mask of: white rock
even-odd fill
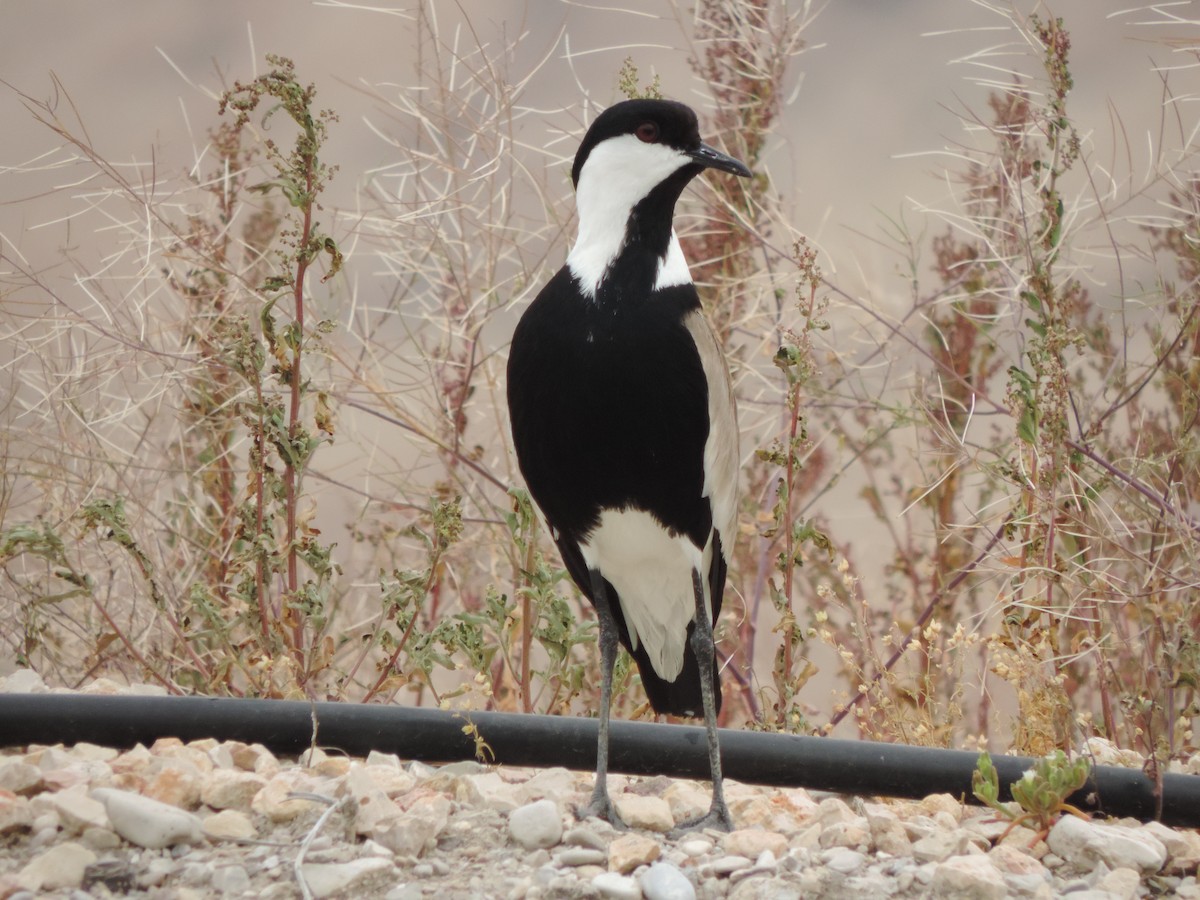
[[[957,824],[961,816],[963,808],[962,802],[949,794],[933,794],[925,797],[917,803],[917,808],[929,816],[937,818],[938,813],[944,813],[949,816],[948,823]]]
[[[250,811],[255,796],[267,785],[267,780],[256,773],[229,769],[215,769],[208,778],[201,792],[201,802],[216,810],[229,809]]]
[[[622,794],[615,797],[614,801],[618,814],[629,827],[665,833],[675,827],[675,821],[668,801],[660,797],[629,794]]]
[[[1074,815],[1064,815],[1052,828],[1047,839],[1050,850],[1081,868],[1092,868],[1097,860],[1102,861],[1111,869],[1130,868],[1146,873],[1158,872],[1166,862],[1167,852],[1161,841],[1145,830],[1081,820]]]
[[[910,856],[912,844],[898,816],[890,809],[874,807],[868,810],[866,816],[872,843],[876,850],[898,857]]]
[[[734,855],[725,855],[714,860],[703,868],[718,876],[728,876],[735,872],[753,867],[753,861],[746,857]]]
[[[823,853],[824,865],[831,870],[847,875],[855,872],[865,864],[866,856],[862,853],[846,848],[834,848]]]
[[[381,823],[392,821],[400,815],[399,807],[388,798],[363,765],[353,762],[348,772],[342,782],[341,791],[344,796],[348,795],[353,800],[355,831],[361,835],[373,834]]]
[[[113,828],[120,836],[129,842],[148,849],[158,849],[179,844],[193,844],[203,841],[201,823],[198,817],[186,811],[134,793],[110,788],[98,788],[93,791],[93,797],[102,803]]]
[[[367,765],[362,768],[365,774],[390,798],[396,798],[403,794],[410,792],[417,784],[418,780],[408,771],[399,767],[395,767],[384,765]],[[426,780],[425,786],[429,787],[428,782],[437,781],[438,775]],[[431,791],[439,788],[430,787]]]
[[[239,896],[244,896],[249,888],[250,882],[248,872],[243,866],[235,864],[217,867],[212,874],[211,883],[214,888],[225,894],[231,894]]]
[[[713,842],[705,838],[690,838],[683,841],[678,845],[678,849],[687,856],[693,858],[705,855],[713,849]]]
[[[787,852],[788,843],[785,836],[776,832],[759,829],[738,829],[725,835],[723,841],[723,849],[726,854],[743,856],[757,860],[763,852],[768,851],[777,859]]]
[[[14,694],[29,693],[46,693],[48,689],[39,674],[29,669],[18,669],[0,680],[0,693]]]
[[[451,808],[450,801],[442,795],[431,793],[416,798],[395,818],[381,821],[370,834],[373,839],[397,855],[418,857],[435,844],[438,837],[447,825]]]
[[[363,884],[377,877],[381,879],[385,874],[390,875],[394,868],[393,863],[387,859],[378,857],[368,857],[345,863],[327,864],[312,863],[301,865],[303,877],[314,897],[322,898],[353,889],[362,889]]]
[[[193,809],[199,805],[206,778],[194,764],[184,759],[155,759],[149,768],[155,773],[148,778],[142,792],[144,796],[184,809]]]
[[[390,754],[377,750],[372,749],[368,753],[364,763],[368,766],[374,766],[376,765],[389,767],[398,770],[402,768],[401,760],[397,754]]]
[[[696,900],[696,889],[679,868],[669,863],[655,862],[637,879],[643,895],[647,900]]]
[[[832,897],[841,898],[862,896],[857,892],[829,890],[829,885],[821,876],[828,878],[828,873],[821,869],[818,875],[817,870],[808,870],[814,876],[810,883],[803,874],[797,881],[789,883],[759,874],[747,878],[732,888],[727,896],[729,900],[802,900],[807,897]]]
[[[509,833],[516,842],[527,849],[547,848],[556,845],[561,839],[563,831],[561,815],[555,802],[547,799],[537,801],[515,809],[509,816],[508,825]]]
[[[648,864],[658,859],[661,854],[661,848],[656,840],[646,835],[635,833],[630,833],[622,835],[611,842],[608,848],[609,870],[621,874],[628,874],[641,865]]]
[[[1112,742],[1104,738],[1096,736],[1087,739],[1082,755],[1090,756],[1096,765],[1103,765],[1134,768],[1141,768],[1146,760],[1136,751],[1121,748]]]
[[[250,807],[253,811],[269,818],[272,822],[279,823],[289,822],[314,811],[324,811],[327,807],[321,802],[290,796],[294,792],[319,792],[319,784],[302,769],[283,769],[272,776],[265,786],[255,795]]]
[[[685,821],[703,816],[708,810],[711,800],[711,794],[693,782],[681,780],[672,782],[663,792],[662,796],[668,803],[673,817],[676,822]]]
[[[939,830],[914,842],[912,846],[912,856],[918,862],[937,862],[964,854],[970,842],[968,833],[961,831],[943,831]]]
[[[818,848],[820,843],[820,839],[823,832],[823,827],[819,822],[815,822],[802,830],[792,838],[791,845],[799,849],[808,850],[814,850]]]
[[[934,896],[958,898],[962,900],[1002,900],[1008,892],[1003,875],[985,855],[955,856],[937,864],[933,872],[932,889]]]
[[[26,798],[18,796],[10,791],[0,789],[0,835],[5,835],[11,832],[28,830],[32,827],[33,819],[30,802]]]
[[[1139,872],[1129,868],[1117,868],[1108,873],[1098,880],[1095,885],[1096,889],[1108,892],[1120,900],[1136,900],[1139,894],[1141,877]]]
[[[1195,872],[1200,862],[1200,834],[1194,830],[1175,830],[1156,821],[1151,821],[1142,826],[1142,830],[1156,838],[1164,845],[1168,855],[1167,869],[1174,873],[1184,873]]]
[[[42,770],[19,759],[11,759],[0,762],[0,790],[6,790],[19,795],[30,796],[41,791],[44,786]]]
[[[98,800],[88,796],[86,792],[87,785],[82,783],[69,789],[50,794],[44,793],[37,796],[31,801],[33,811],[36,816],[45,809],[49,809],[56,813],[65,829],[79,834],[89,827],[105,828],[109,826],[109,819],[104,807]]]
[[[607,852],[608,843],[589,827],[580,825],[569,829],[563,836],[562,840],[564,844],[594,849]]]
[[[79,759],[90,761],[109,762],[118,757],[119,751],[113,748],[99,745],[89,742],[83,741],[74,744],[70,751],[72,755]]]
[[[605,872],[593,877],[591,884],[603,897],[615,900],[639,900],[642,896],[641,890],[637,881],[631,877],[621,875],[615,872]]]
[[[822,848],[839,847],[846,847],[864,852],[870,849],[872,838],[870,827],[865,817],[856,817],[847,821],[837,821],[825,826],[820,836],[819,844]]]
[[[1040,861],[1013,844],[1000,844],[991,849],[986,855],[1002,873],[1018,875],[1033,875],[1046,880],[1050,875]]]
[[[558,866],[577,867],[588,865],[607,865],[607,853],[602,850],[584,847],[569,847],[554,856],[554,861]]]
[[[134,696],[167,696],[168,692],[166,687],[159,684],[130,684],[122,688],[121,693]]]
[[[227,809],[205,817],[202,822],[202,830],[208,837],[220,840],[245,840],[257,838],[257,831],[249,816],[239,810]]]
[[[215,768],[213,762],[205,752],[199,749],[185,745],[178,738],[160,738],[154,742],[150,749],[151,754],[155,757],[162,759],[172,759],[188,761],[203,773],[208,774]]]
[[[112,830],[107,828],[92,828],[85,829],[80,838],[80,842],[89,849],[96,851],[111,851],[120,848],[123,840]]]
[[[857,814],[852,810],[846,802],[836,797],[829,797],[819,803],[815,817],[823,826],[828,826],[836,822],[847,822],[857,818]]]
[[[489,808],[502,813],[509,813],[519,805],[512,785],[503,779],[495,772],[486,772],[477,775],[469,776],[480,796],[483,804]]]
[[[273,776],[280,768],[280,764],[272,752],[260,743],[246,744],[236,741],[230,741],[225,743],[234,765],[240,769],[262,775],[269,778]]]
[[[35,892],[65,888],[77,888],[81,883],[85,867],[97,859],[96,854],[76,843],[66,842],[53,847],[40,854],[23,867],[17,874],[17,883],[26,890]]]
[[[555,767],[538,771],[527,781],[517,788],[517,796],[526,803],[539,799],[560,798],[576,793],[580,790],[579,774],[561,767]],[[611,790],[618,783],[616,777],[610,777],[609,785]]]

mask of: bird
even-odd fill
[[[721,694],[713,631],[720,609],[735,534],[739,456],[736,407],[727,360],[706,318],[673,224],[675,205],[688,183],[708,168],[749,178],[747,165],[701,141],[696,113],[684,103],[663,99],[630,99],[613,104],[596,116],[580,143],[571,170],[578,216],[577,235],[560,270],[543,286],[516,325],[507,363],[507,397],[517,466],[572,579],[595,609],[602,670],[595,786],[588,805],[577,812],[624,827],[607,788],[612,681],[618,643],[634,658],[650,705],[657,714],[704,718],[712,785],[709,812],[678,827],[733,829],[724,797],[717,723]]]

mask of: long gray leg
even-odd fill
[[[613,671],[618,649],[618,631],[611,610],[603,578],[597,571],[592,570],[591,575],[594,604],[598,618],[602,676],[595,785],[590,801],[586,807],[578,811],[579,817],[595,816],[607,820],[616,828],[625,829],[626,825],[620,817],[608,794],[607,783],[609,744],[609,726],[611,702]]]
[[[733,828],[732,819],[724,798],[719,743],[717,729],[715,692],[711,674],[714,663],[715,651],[713,629],[704,600],[702,577],[697,570],[693,570],[693,586],[696,604],[695,626],[690,637],[690,642],[699,666],[702,697],[713,791],[710,809],[704,816],[680,824],[674,831],[679,832],[711,827],[730,832]]]

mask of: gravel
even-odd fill
[[[0,900],[127,896],[185,900],[248,896],[264,900],[297,896],[451,900],[474,898],[621,898],[657,900],[841,897],[1051,898],[1068,894],[1075,900],[1110,900],[1167,895],[1200,900],[1200,834],[1127,820],[1112,822],[1063,816],[1043,840],[1025,827],[1006,832],[991,813],[941,795],[910,802],[831,796],[803,790],[727,784],[725,792],[738,830],[669,836],[672,826],[707,807],[707,785],[669,779],[610,776],[610,791],[623,816],[638,826],[623,833],[596,819],[577,821],[573,811],[587,803],[593,782],[590,773],[498,767],[459,762],[437,768],[375,752],[362,759],[318,751],[299,759],[278,758],[264,747],[231,741],[166,739],[125,751],[85,744],[0,751]],[[46,692],[37,674],[22,670],[0,681],[0,692]],[[84,692],[146,692],[100,680]]]

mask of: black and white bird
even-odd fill
[[[713,635],[734,537],[739,456],[735,406],[727,365],[717,340],[706,321],[673,225],[674,208],[685,186],[707,167],[749,177],[747,166],[701,142],[695,112],[679,102],[642,99],[616,103],[595,118],[578,149],[572,170],[578,213],[578,235],[563,268],[545,285],[515,328],[508,366],[508,401],[519,468],[573,579],[597,610],[602,676],[596,785],[586,813],[621,824],[607,790],[609,713],[618,640],[635,659],[647,697],[657,713],[705,717],[713,790],[710,812],[684,827],[733,827],[723,794],[716,720],[721,698]]]

